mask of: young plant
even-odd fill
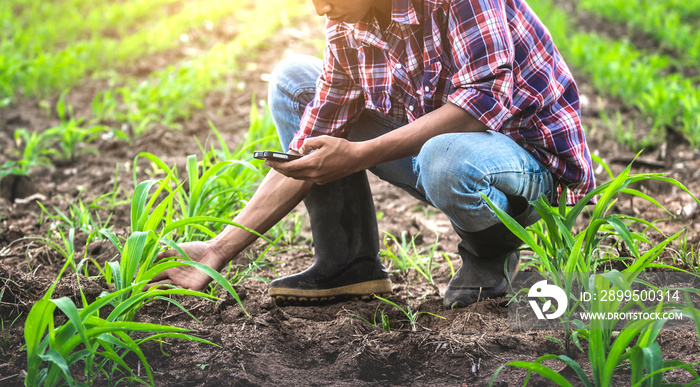
[[[97,210],[105,209],[96,204],[99,198],[87,205],[85,205],[79,195],[74,202],[70,204],[67,214],[53,205],[54,214],[52,213],[41,203],[36,201],[43,213],[52,224],[52,226],[49,230],[50,234],[53,228],[76,229],[88,234],[103,229],[107,229],[112,216],[112,213],[103,221]]]
[[[165,338],[176,338],[216,345],[208,341],[189,335],[187,329],[155,324],[132,322],[133,311],[147,300],[159,299],[172,294],[185,294],[208,297],[204,294],[181,289],[165,290],[151,289],[144,293],[131,291],[145,283],[136,283],[112,293],[105,293],[92,303],[88,303],[81,287],[80,294],[83,307],[79,309],[72,300],[66,297],[51,299],[53,292],[68,264],[66,264],[43,298],[34,304],[27,318],[24,331],[27,351],[27,372],[24,385],[33,386],[55,386],[60,384],[79,385],[79,380],[86,379],[88,385],[93,384],[97,378],[104,377],[109,384],[118,385],[121,381],[145,383],[154,386],[154,381],[150,366],[140,347],[143,343],[151,341],[160,342]],[[130,353],[135,354],[145,369],[148,380],[144,381],[126,362],[125,357]],[[55,313],[58,308],[68,320],[57,328],[54,323],[58,317]],[[84,370],[79,378],[72,372],[82,362]],[[152,335],[133,339],[132,335],[138,332]],[[105,319],[99,316],[107,309],[112,310]]]
[[[387,248],[380,252],[384,260],[390,261],[391,265],[400,272],[404,273],[411,269],[415,270],[418,274],[426,279],[431,285],[435,285],[432,275],[432,270],[439,265],[433,261],[439,242],[437,236],[435,242],[431,245],[421,249],[417,248],[415,241],[416,236],[412,236],[410,241],[407,240],[408,233],[404,230],[401,235],[401,242],[394,236],[389,233],[385,232],[384,243]],[[442,255],[447,259],[447,255]]]
[[[558,208],[550,205],[544,197],[532,203],[542,218],[542,226],[529,228],[529,233],[503,211],[496,207],[484,196],[490,206],[507,227],[525,242],[536,254],[528,265],[533,266],[542,274],[569,295],[570,306],[566,311],[562,319],[565,331],[567,356],[546,355],[534,362],[515,361],[501,367],[494,375],[492,382],[503,367],[510,365],[535,372],[561,386],[571,385],[570,381],[540,363],[545,360],[558,359],[571,367],[584,385],[610,386],[613,371],[626,361],[632,361],[633,383],[640,383],[645,377],[641,369],[647,364],[647,375],[654,374],[660,367],[660,351],[654,341],[665,320],[632,320],[613,341],[614,331],[619,320],[592,320],[589,325],[573,320],[572,314],[579,309],[593,313],[612,313],[629,310],[636,303],[606,302],[596,299],[589,303],[584,303],[573,294],[574,285],[590,293],[601,294],[603,290],[629,290],[641,272],[649,268],[676,270],[680,269],[660,263],[657,259],[667,246],[681,235],[681,231],[654,245],[644,234],[631,231],[629,226],[636,223],[661,232],[650,222],[639,218],[609,213],[621,193],[641,198],[665,210],[659,202],[647,195],[629,186],[634,183],[649,180],[662,181],[676,186],[698,201],[680,182],[665,177],[661,174],[631,174],[631,165],[615,177],[603,163],[612,180],[601,185],[570,209],[566,207],[563,194]],[[601,248],[601,242],[608,237],[617,238],[624,242],[634,259],[620,272],[615,270],[601,274],[596,274],[600,266],[599,260],[606,249]],[[568,357],[572,325],[577,326],[576,334],[589,340],[589,360],[593,369],[593,381],[589,380],[580,366]],[[598,200],[585,226],[578,232],[574,228],[582,209],[596,196]],[[651,308],[656,312],[679,305],[665,305],[661,303]],[[652,246],[644,255],[639,251],[640,242]],[[681,368],[687,367],[675,362]],[[636,337],[636,344],[631,344]]]
[[[11,338],[11,334],[10,332],[17,321],[21,317],[23,313],[19,313],[8,325],[8,321],[4,317],[0,317],[0,348],[4,354],[8,346]]]
[[[391,323],[389,317],[385,312],[385,309],[380,310],[378,305],[376,309],[372,318],[372,321],[353,311],[343,308],[343,310],[339,311],[338,314],[344,313],[348,315],[352,318],[359,320],[375,328],[379,328],[388,333],[392,332],[391,331]]]
[[[592,317],[589,324],[578,323],[581,327],[576,331],[588,341],[588,362],[591,369],[591,379],[584,371],[582,365],[566,355],[558,355],[550,354],[542,356],[533,362],[525,361],[512,361],[498,368],[492,377],[489,385],[493,384],[500,372],[506,367],[510,366],[524,369],[529,372],[523,384],[526,386],[532,373],[536,373],[559,386],[572,386],[578,383],[587,387],[613,387],[613,377],[616,371],[627,364],[631,370],[630,385],[637,386],[658,386],[662,384],[663,372],[684,368],[694,380],[686,386],[700,382],[700,377],[694,369],[699,363],[689,364],[673,360],[664,362],[660,347],[656,340],[660,331],[667,320],[646,318],[634,319],[620,327],[620,318]],[[688,307],[675,302],[666,306],[663,301],[654,306],[646,307],[638,301],[610,301],[593,298],[589,309],[592,315],[605,316],[615,316],[610,312],[629,311],[635,306],[640,306],[641,313],[656,313],[669,312],[691,317],[699,313],[688,300]],[[598,294],[605,292],[631,290],[630,285],[638,273],[628,272],[619,272],[614,270],[603,274],[592,274],[589,279],[587,289]],[[556,360],[562,362],[573,370],[577,381],[570,380],[542,362]]]
[[[87,128],[82,128],[81,126],[85,120],[84,118],[75,118],[73,112],[72,106],[66,104],[65,98],[69,91],[68,89],[60,95],[56,108],[60,123],[58,126],[47,129],[45,133],[53,138],[56,148],[49,149],[48,153],[66,162],[73,163],[79,155],[86,153],[97,153],[96,149],[85,146],[96,140],[109,129],[103,126],[95,126]]]
[[[643,199],[666,211],[658,201],[636,189],[630,188],[632,184],[648,180],[656,180],[674,185],[681,189],[694,199],[699,200],[675,179],[666,178],[663,174],[632,174],[630,165],[617,176],[613,176],[607,166],[597,156],[591,156],[608,171],[612,181],[603,184],[592,191],[570,209],[565,205],[565,191],[563,193],[558,207],[552,207],[544,196],[532,204],[540,215],[543,227],[530,227],[530,234],[507,214],[492,204],[487,197],[486,200],[502,222],[530,248],[535,254],[531,261],[522,265],[533,267],[568,294],[571,306],[562,317],[565,326],[567,354],[569,347],[571,316],[578,307],[586,307],[571,291],[575,286],[584,289],[588,286],[589,275],[599,270],[606,250],[601,244],[606,238],[611,237],[621,240],[627,247],[634,259],[623,272],[630,273],[638,273],[650,268],[679,269],[656,261],[663,249],[679,236],[681,231],[659,243],[654,244],[642,233],[631,231],[629,227],[633,224],[640,224],[662,233],[653,223],[637,217],[610,213],[620,194],[626,194]],[[584,227],[579,232],[574,228],[584,207],[597,195],[598,201]],[[641,242],[653,247],[643,254],[638,250]],[[630,277],[631,282],[636,277]]]
[[[77,266],[75,262],[75,229],[71,228],[67,230],[67,235],[62,228],[56,228],[56,234],[53,238],[31,237],[26,237],[15,240],[13,243],[18,243],[26,241],[33,242],[37,242],[45,245],[51,248],[60,254],[66,265],[70,266],[74,273],[77,271]]]
[[[376,298],[383,302],[395,307],[405,315],[407,319],[411,326],[411,330],[415,332],[420,325],[417,321],[420,316],[424,314],[428,315],[442,319],[445,319],[445,317],[429,312],[423,311],[419,312],[415,312],[411,310],[410,304],[407,304],[405,309],[394,302],[388,299],[375,295]]]
[[[683,268],[695,273],[700,273],[700,249],[689,242],[688,237],[689,232],[686,228],[680,237],[679,237],[675,247],[672,251],[674,260],[674,263],[678,264]]]
[[[52,166],[51,160],[48,157],[50,153],[49,149],[54,144],[55,140],[50,133],[44,132],[40,134],[36,132],[29,133],[26,129],[17,129],[14,133],[14,138],[18,148],[23,147],[18,160],[14,160],[6,161],[0,168],[0,178],[10,174],[21,175],[28,176],[33,168],[41,166]]]

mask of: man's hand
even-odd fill
[[[193,267],[189,266],[179,266],[167,270],[154,277],[152,281],[147,287],[169,284],[192,290],[201,291],[213,280],[208,275]],[[200,262],[205,264],[217,271],[221,270],[228,260],[218,248],[210,241],[205,242],[190,242],[179,244],[180,248],[194,261]],[[175,249],[170,249],[162,252],[158,255],[158,259],[173,257],[179,257],[179,253]]]
[[[328,136],[320,136],[312,138],[307,138],[299,152],[306,156],[300,159],[289,162],[265,161],[267,165],[283,175],[296,179],[309,181],[319,184],[325,184],[373,166],[363,154],[363,142],[351,142],[345,139]]]

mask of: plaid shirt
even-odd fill
[[[463,108],[486,125],[491,130],[501,132],[514,140],[550,170],[559,181],[569,187],[567,203],[574,204],[595,187],[592,164],[581,124],[578,91],[570,71],[555,46],[547,29],[523,0],[415,0],[423,7],[415,7],[410,0],[394,0],[390,26],[385,31],[381,30],[372,12],[363,20],[353,25],[328,21],[323,70],[314,100],[307,106],[298,131],[289,147],[297,151],[306,137],[325,135],[343,137],[348,123],[352,123],[363,109],[374,109],[405,124],[450,102]]]

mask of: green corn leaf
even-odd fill
[[[69,367],[76,363],[77,362],[85,359],[89,357],[95,353],[90,349],[85,349],[83,350],[74,352],[66,359],[66,363]]]
[[[123,246],[121,242],[117,236],[111,231],[106,229],[102,229],[98,232],[102,235],[112,242],[112,243],[118,250],[120,254],[122,254],[123,248]]]
[[[158,182],[154,180],[149,180],[140,183],[137,185],[132,195],[131,214],[131,227],[132,231],[141,231],[138,225],[139,220],[142,216],[143,210],[144,212],[144,207],[148,199],[148,194],[152,186]]]
[[[161,333],[147,337],[147,338],[137,340],[136,342],[140,345],[142,343],[147,341],[158,340],[161,338],[175,338],[180,339],[202,343],[218,347],[220,346],[210,341],[194,336],[188,334],[180,333],[173,333]]]
[[[681,189],[700,205],[700,199],[699,199],[685,187],[682,183],[675,179],[663,177],[663,174],[648,174],[644,175],[636,176],[631,179],[631,182],[641,181],[642,180],[651,179],[665,182],[673,185]]]
[[[634,196],[641,198],[653,204],[667,213],[673,215],[670,211],[669,211],[655,199],[644,193],[638,190],[630,188],[625,188],[620,191],[620,193],[628,194]]]
[[[489,198],[483,194],[481,194],[482,198],[486,201],[490,208],[495,212],[498,217],[507,227],[513,233],[527,244],[540,258],[544,262],[548,262],[548,258],[546,253],[537,243],[524,228],[505,212],[493,204]]]
[[[65,360],[61,354],[54,350],[50,349],[44,354],[38,356],[43,360],[52,363],[57,366],[64,376],[65,380],[69,386],[74,386],[78,385],[73,379],[70,374],[68,366]]]
[[[201,323],[201,321],[194,316],[191,312],[178,302],[175,300],[171,298],[160,296],[155,296],[154,299],[158,299],[172,304],[179,308],[181,310],[196,322]]]
[[[53,315],[56,305],[50,301],[45,299],[39,299],[33,306],[28,314],[24,329],[24,333],[27,351],[28,364],[27,365],[27,375],[24,381],[29,385],[36,385],[39,368],[41,362],[39,357],[43,351],[41,347],[45,348],[41,341],[48,327],[51,340],[52,341],[54,333],[53,330]]]
[[[149,236],[149,232],[134,232],[128,238],[122,255],[121,266],[121,279],[120,288],[126,288],[130,283],[134,279],[141,261],[148,242]]]
[[[75,331],[78,333],[84,344],[88,348],[90,348],[90,343],[86,335],[85,330],[82,319],[75,305],[71,299],[67,297],[62,297],[58,299],[51,300],[68,318],[70,323],[73,325]]]
[[[162,235],[167,235],[174,230],[187,225],[196,223],[200,223],[209,222],[226,224],[241,228],[251,233],[256,235],[271,244],[276,245],[272,240],[254,230],[235,222],[226,219],[213,217],[209,216],[195,216],[173,222],[166,226],[162,231]]]
[[[660,243],[653,247],[638,259],[631,265],[623,271],[628,272],[639,272],[643,271],[645,267],[649,266],[650,262],[660,255],[668,244],[680,236],[684,231],[682,230],[672,236],[666,239]]]
[[[199,178],[199,173],[197,163],[197,159],[196,155],[189,155],[187,158],[187,170],[189,182],[190,190],[191,192],[193,187],[197,185]]]
[[[220,134],[211,120],[208,120],[208,124],[218,140],[224,155],[226,161],[230,159],[231,159],[231,153],[226,142]]]
[[[622,356],[623,356],[634,338],[640,333],[641,329],[634,329],[626,327],[622,329],[609,350],[603,371],[602,380],[611,381],[615,370],[623,360]],[[606,385],[610,385],[607,381]]]
[[[591,158],[594,162],[598,163],[604,168],[608,175],[611,180],[615,178],[612,172],[608,166],[603,160],[602,158],[594,154],[590,154]]]
[[[540,363],[545,360],[550,359],[556,359],[561,361],[567,364],[576,374],[584,387],[592,387],[592,385],[586,374],[583,370],[581,366],[572,359],[567,356],[563,355],[546,355],[537,359],[536,363]]]
[[[100,345],[107,350],[97,353],[98,355],[111,361],[122,367],[120,368],[129,373],[131,377],[136,378],[136,376],[131,369],[127,363],[115,352],[110,348],[106,348],[108,343],[104,340],[100,340]],[[113,337],[108,335],[102,335],[108,337]]]
[[[656,371],[661,370],[663,362],[661,349],[658,343],[654,342],[650,346],[642,347],[635,345],[631,350],[630,362],[632,372],[631,379],[632,385],[640,382],[643,377],[645,369],[647,374],[654,375],[649,379],[645,379],[641,386],[657,386],[661,385],[662,375],[661,373],[656,373]]]
[[[639,258],[640,255],[636,245],[634,244],[633,237],[626,225],[615,215],[612,215],[605,218],[605,219],[615,230],[620,238],[625,242],[635,258]]]
[[[573,385],[561,375],[555,371],[550,368],[538,363],[523,361],[514,361],[507,363],[507,366],[518,367],[529,371],[530,372],[535,372],[541,376],[553,382],[557,385],[561,387],[573,387]]]
[[[155,227],[152,222],[148,222],[150,213],[161,192],[166,188],[170,191],[169,183],[173,176],[174,170],[169,172],[165,179],[156,182],[158,185],[147,204],[143,208],[139,208],[140,215],[137,221],[137,228],[132,228],[132,232],[137,231],[154,231]],[[168,196],[165,201],[171,200],[172,192]],[[162,217],[156,220],[162,220]],[[148,196],[148,192],[146,192],[146,196]],[[145,228],[149,226],[152,228]]]

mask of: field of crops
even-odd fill
[[[311,232],[301,205],[219,273],[193,261],[154,261],[159,252],[183,242],[207,240],[228,225],[249,199],[267,170],[252,155],[252,149],[280,148],[265,102],[270,71],[286,54],[322,54],[324,20],[315,15],[309,0],[229,1],[179,0],[2,0],[0,8],[0,386],[111,385],[202,386],[221,385],[394,385],[467,386],[555,385],[612,386],[700,385],[700,315],[696,282],[690,281],[683,296],[647,307],[647,311],[681,313],[690,324],[678,329],[664,328],[664,320],[584,322],[565,312],[555,329],[517,329],[509,319],[508,298],[482,301],[462,310],[443,310],[441,294],[461,260],[456,253],[458,240],[445,216],[384,182],[371,178],[381,237],[381,255],[390,270],[394,289],[393,297],[306,307],[276,305],[266,294],[269,280],[304,270],[313,261]],[[548,28],[576,78],[582,97],[582,119],[596,168],[598,204],[568,208],[537,204],[544,220],[525,230],[511,225],[526,244],[523,270],[570,290],[578,286],[589,292],[630,291],[641,272],[676,272],[691,280],[700,273],[700,2],[669,0],[526,0]],[[216,280],[205,291],[144,287],[155,275],[174,265],[190,265],[207,272]],[[615,312],[639,306],[630,300],[615,303],[591,302],[575,304],[586,312]]]

